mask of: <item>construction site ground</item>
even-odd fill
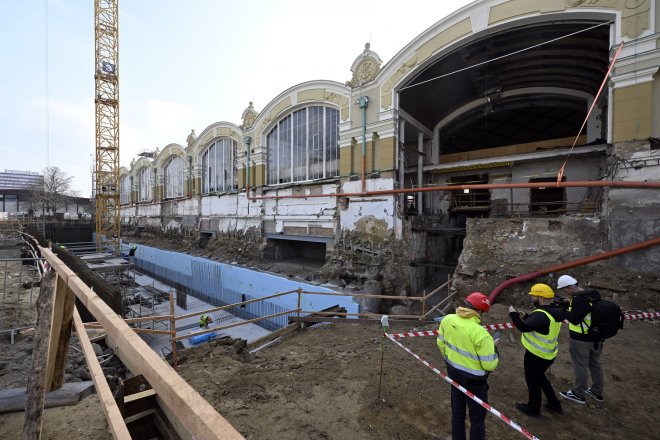
[[[450,437],[450,386],[425,366],[392,343],[383,339],[380,324],[322,324],[301,331],[247,356],[219,340],[183,352],[178,372],[248,439],[445,439]],[[592,400],[585,406],[564,402],[565,413],[560,416],[544,413],[541,419],[532,419],[516,411],[513,402],[525,401],[527,393],[522,368],[523,349],[516,331],[506,331],[499,346],[500,366],[490,379],[490,403],[541,439],[571,439],[580,438],[621,439],[634,432],[641,438],[655,438],[657,413],[660,402],[658,321],[628,322],[619,335],[607,341],[603,356],[606,376],[605,405],[600,409]],[[96,396],[89,396],[75,407],[46,409],[43,439],[71,438],[110,439]],[[551,370],[552,382],[557,391],[569,389],[573,376],[569,355],[567,329],[562,329],[559,355]],[[442,370],[443,366],[433,337],[403,338],[404,344]],[[0,439],[20,438],[22,413],[0,414]],[[487,436],[491,439],[525,438],[489,413],[487,417]],[[497,304],[488,316],[487,323],[508,322],[506,305]],[[23,357],[27,355],[24,345],[9,346],[3,339],[2,359],[22,355],[12,352],[12,347],[21,347]],[[416,327],[396,325],[390,328],[392,332],[432,329],[436,326]],[[379,394],[381,346],[383,350],[383,376]]]

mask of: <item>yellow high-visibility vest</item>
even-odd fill
[[[488,372],[495,370],[499,361],[492,336],[480,324],[480,319],[475,316],[467,318],[463,318],[455,314],[451,314],[443,318],[440,324],[437,342],[438,347],[447,363],[457,369],[475,376],[486,376]]]
[[[561,322],[557,322],[552,316],[551,314],[544,310],[538,309],[531,313],[542,312],[550,319],[549,332],[546,336],[535,331],[522,333],[521,340],[523,346],[533,354],[544,359],[551,360],[556,357],[558,350],[558,336],[561,326]]]
[[[591,307],[592,303],[589,301],[590,310],[588,314],[586,314],[583,320],[580,324],[576,325],[569,322],[569,330],[578,333],[583,334],[587,334],[589,329],[591,326]],[[572,308],[572,300],[568,310],[570,312]]]

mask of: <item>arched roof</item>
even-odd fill
[[[150,167],[153,165],[153,161],[151,159],[144,157],[140,157],[140,158],[135,161],[135,162],[131,164],[131,173],[135,175],[137,172],[143,168]]]
[[[350,119],[350,88],[344,84],[333,81],[321,80],[315,80],[302,83],[294,86],[282,92],[270,102],[266,106],[259,114],[253,125],[253,129],[246,132],[253,132],[255,137],[254,145],[259,145],[261,137],[270,126],[284,115],[301,106],[317,104],[328,104],[338,108],[340,112],[340,120],[344,121]]]
[[[155,159],[155,165],[158,169],[162,169],[167,163],[167,162],[171,156],[177,156],[185,158],[186,154],[184,148],[180,145],[175,143],[171,143],[166,146],[158,155]]]
[[[608,68],[611,45],[622,36],[635,37],[653,31],[654,25],[646,14],[650,11],[649,2],[642,0],[633,3],[617,0],[606,3],[575,0],[558,2],[542,2],[530,0],[487,0],[474,2],[433,25],[404,48],[381,70],[376,78],[379,86],[381,111],[394,108],[427,133],[439,126],[443,127],[441,144],[452,144],[463,150],[527,142],[576,134],[585,116],[589,99],[596,94]],[[645,18],[634,22],[630,15],[636,13]],[[448,121],[453,114],[457,118]]]
[[[241,143],[242,139],[242,130],[235,124],[229,122],[221,121],[210,125],[202,131],[195,141],[191,149],[187,152],[193,157],[193,161],[197,162],[201,153],[207,148],[209,143],[216,138],[225,137],[229,137]]]

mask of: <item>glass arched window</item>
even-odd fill
[[[202,156],[202,192],[205,193],[223,191],[228,191],[236,189],[236,167],[235,163],[236,149],[237,144],[235,140],[228,138],[221,138],[211,143]]]
[[[130,183],[130,179],[128,175],[123,175],[120,180],[120,204],[126,204],[130,203],[131,194]]]
[[[151,196],[152,181],[151,174],[151,167],[143,167],[138,173],[138,201],[150,201],[152,197]]]
[[[339,110],[330,107],[316,106],[311,106],[299,110],[287,116],[278,122],[268,134],[266,139],[268,159],[267,166],[267,184],[297,182],[337,176],[339,169],[338,165],[339,149]]]
[[[184,161],[182,157],[178,156],[172,156],[171,158],[164,167],[164,198],[171,198],[183,196],[183,183]]]

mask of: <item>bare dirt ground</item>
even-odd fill
[[[450,437],[450,386],[425,366],[389,341],[383,343],[379,325],[361,324],[334,324],[311,328],[256,353],[251,361],[245,362],[234,356],[232,348],[214,343],[190,349],[178,372],[248,439],[444,439]],[[526,401],[527,392],[522,367],[524,350],[515,331],[510,331],[512,340],[506,333],[500,346],[500,366],[490,379],[490,403],[541,439],[574,439],[578,438],[623,439],[633,430],[639,438],[657,438],[656,413],[660,405],[658,364],[660,360],[658,322],[629,322],[620,334],[606,342],[603,360],[606,371],[605,406],[599,409],[592,400],[586,407],[564,402],[565,414],[558,416],[545,413],[541,419],[531,419],[515,410],[513,403]],[[552,369],[552,382],[557,391],[570,389],[573,373],[568,352],[568,330],[562,329],[560,354]],[[444,366],[432,337],[403,339],[404,344],[442,370]],[[489,413],[487,417],[487,437],[493,439],[524,438]],[[496,305],[487,322],[508,322],[505,305]],[[378,398],[381,344],[385,345],[381,399]],[[390,331],[410,331],[410,327],[398,326]]]
[[[236,354],[233,347],[216,341],[184,352],[178,372],[248,439],[445,439],[450,437],[450,389],[448,384],[418,361],[390,342],[383,339],[380,326],[375,324],[334,324],[311,327],[254,353],[248,360]],[[513,403],[527,399],[522,366],[523,349],[516,331],[506,331],[500,346],[500,366],[490,379],[490,403],[541,439],[560,439],[593,438],[609,440],[626,438],[632,431],[640,438],[657,438],[656,417],[660,401],[658,322],[637,322],[626,322],[626,327],[614,338],[607,341],[603,357],[606,374],[605,406],[599,409],[592,400],[586,407],[564,402],[565,413],[560,416],[544,413],[542,419],[532,419],[516,411]],[[90,396],[74,407],[46,410],[43,439],[80,438],[99,440],[110,438],[96,396]],[[560,355],[552,368],[552,382],[557,391],[569,389],[573,375],[567,348],[567,330],[562,329]],[[404,344],[444,371],[433,337],[405,338]],[[0,439],[19,439],[22,424],[22,413],[0,415]],[[508,439],[525,438],[488,413],[487,418],[487,435],[489,439]],[[505,305],[495,305],[486,322],[508,322]],[[378,399],[382,345],[384,357],[381,395]],[[391,332],[412,331],[411,326],[391,327]],[[428,325],[415,330],[436,328]]]
[[[217,341],[181,352],[180,374],[248,439],[450,439],[450,385],[418,361],[384,338],[379,324],[333,324],[314,326],[270,345],[249,356],[237,355],[234,346]],[[607,341],[602,359],[606,376],[605,404],[601,409],[591,400],[585,407],[564,402],[565,413],[560,416],[544,413],[542,419],[532,419],[516,411],[513,403],[526,401],[527,393],[523,372],[523,350],[517,331],[507,331],[499,345],[500,366],[490,377],[490,403],[539,438],[565,440],[581,438],[610,440],[627,438],[632,434],[640,438],[658,438],[656,422],[660,399],[660,320],[627,322],[625,328],[614,338]],[[76,406],[46,410],[43,439],[73,438],[103,440],[111,438],[96,396],[90,396]],[[622,309],[653,310],[656,304],[658,278],[654,277],[639,278],[620,273],[601,271],[597,285],[610,299],[615,292]],[[10,346],[7,337],[0,340],[0,387],[14,386],[15,380],[24,379],[27,367],[16,371],[2,366],[15,365],[14,359],[28,359],[31,351],[21,343]],[[560,336],[560,353],[551,370],[551,379],[556,391],[566,390],[572,386],[573,371],[568,352],[568,333],[565,327]],[[508,322],[507,306],[511,302],[523,310],[528,301],[522,286],[505,293],[484,319],[484,323]],[[433,337],[405,338],[404,344],[439,368],[445,370]],[[0,439],[19,439],[22,427],[22,413],[0,414]],[[487,414],[487,436],[490,440],[525,438],[492,415]],[[417,327],[394,325],[391,332],[430,330],[437,326]],[[384,358],[382,383],[380,387],[381,348]],[[614,290],[603,290],[607,285]]]

